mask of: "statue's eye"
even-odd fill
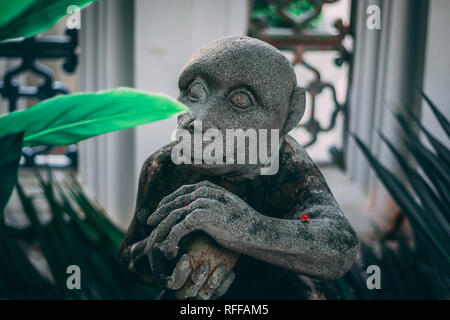
[[[246,93],[248,92],[242,90],[238,90],[238,91],[232,93],[230,97],[230,100],[232,104],[238,108],[243,109],[249,108],[250,107],[254,105],[254,102],[252,97],[250,93]]]
[[[198,82],[193,82],[190,86],[187,93],[187,96],[190,101],[195,102],[200,100],[207,96],[207,92],[205,87],[202,83]]]

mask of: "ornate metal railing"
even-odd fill
[[[278,19],[282,21],[285,26],[281,30],[284,32],[273,32],[270,27],[264,15],[251,19],[249,29],[249,35],[267,42],[282,50],[289,51],[293,53],[292,65],[302,65],[313,73],[314,77],[306,86],[306,90],[311,96],[308,120],[304,123],[298,126],[304,128],[310,133],[310,138],[308,142],[304,143],[304,147],[309,147],[315,143],[319,134],[325,132],[331,131],[335,126],[338,115],[342,113],[345,118],[348,112],[347,107],[347,99],[341,103],[338,101],[334,84],[323,80],[320,72],[317,68],[306,61],[304,57],[305,52],[314,51],[336,51],[338,55],[334,62],[339,67],[346,63],[350,62],[352,55],[347,50],[343,44],[343,40],[349,33],[349,27],[343,25],[342,20],[338,20],[334,23],[335,33],[321,33],[305,28],[310,24],[321,14],[323,5],[333,3],[340,0],[308,0],[310,7],[306,12],[297,16],[287,10],[287,6],[291,5],[296,0],[260,0],[273,7]],[[329,123],[326,125],[321,124],[316,117],[318,105],[316,103],[316,97],[327,89],[330,90],[334,105],[334,109],[331,113]],[[334,147],[330,150],[334,162],[342,163],[342,151]]]
[[[40,100],[44,100],[59,94],[65,94],[69,93],[68,87],[62,82],[54,80],[54,76],[52,70],[37,61],[37,59],[65,59],[62,68],[68,73],[73,73],[76,68],[78,60],[76,53],[76,49],[78,45],[78,33],[77,29],[66,29],[66,36],[53,36],[31,37],[20,40],[12,40],[0,44],[0,57],[9,58],[21,58],[21,63],[17,66],[12,67],[3,75],[3,81],[0,81],[0,95],[9,102],[9,112],[17,110],[17,101],[21,98],[34,98]],[[24,148],[23,152],[23,156],[25,160],[24,166],[36,166],[35,157],[39,154],[51,152],[52,146],[44,146],[35,148]],[[27,72],[30,72],[42,79],[36,86],[21,86],[16,77]],[[72,146],[66,149],[65,154],[70,160],[70,166],[76,167],[77,163],[77,152],[76,147]]]

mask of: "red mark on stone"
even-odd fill
[[[303,223],[306,223],[310,221],[310,219],[308,215],[304,214],[302,214],[300,218]]]
[[[183,206],[186,207],[187,206],[187,202],[185,201],[183,201]]]

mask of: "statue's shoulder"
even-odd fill
[[[289,167],[294,166],[294,167],[299,166],[305,167],[314,166],[313,162],[303,147],[290,135],[286,135],[283,140],[280,152],[280,163]]]
[[[296,184],[304,182],[304,177],[309,176],[307,177],[313,176],[318,177],[320,181],[323,179],[319,169],[315,163],[311,159],[303,147],[291,136],[287,135],[284,140],[280,150],[280,163],[279,176],[278,178],[281,183],[291,183]]]

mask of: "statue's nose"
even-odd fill
[[[179,116],[178,121],[178,128],[188,130],[192,135],[194,132],[195,127],[200,128],[201,128],[201,132],[202,134],[207,130],[212,128],[214,129],[218,129],[218,127],[208,119],[207,114],[202,114],[200,115],[189,112]]]
[[[180,129],[184,129],[188,130],[188,128],[189,124],[195,120],[195,117],[193,117],[192,113],[188,112],[183,114],[178,117],[178,128]]]
[[[191,113],[187,113],[180,116],[179,115],[178,122],[178,128],[181,129],[188,130],[189,134],[194,134],[194,131],[196,127],[201,129],[202,133],[205,133],[204,132],[207,128],[204,127],[204,124],[202,120],[197,118]]]
[[[207,130],[211,128],[214,128],[214,126],[212,126],[208,125],[208,123],[200,119],[195,119],[195,120],[190,122],[187,127],[187,130],[191,133],[189,134],[194,134],[194,130],[201,131],[202,134]],[[199,133],[198,131],[197,133]]]

